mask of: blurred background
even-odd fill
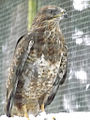
[[[51,105],[49,105],[46,110],[48,114],[50,112],[56,113],[61,112],[87,111],[90,111],[90,59],[90,0],[0,0],[0,115],[5,114],[4,109],[5,101],[6,87],[5,87],[8,74],[8,68],[9,68],[13,53],[17,40],[30,29],[31,24],[34,17],[40,8],[45,5],[55,5],[60,6],[66,10],[69,16],[68,19],[63,20],[60,24],[61,29],[65,37],[65,40],[67,44],[68,48],[68,61],[67,76],[64,84],[60,87],[56,97],[55,98]]]

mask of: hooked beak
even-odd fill
[[[54,18],[65,17],[63,18],[68,18],[68,13],[67,15],[66,11],[65,11],[61,12],[61,13],[54,16]]]
[[[68,18],[68,14],[66,12],[63,14],[64,18]]]

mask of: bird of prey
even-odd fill
[[[21,37],[18,41],[15,48],[14,54],[11,65],[8,77],[7,85],[6,102],[6,115],[10,117],[11,116],[15,115],[20,116],[24,116],[28,118],[28,114],[32,114],[35,116],[39,114],[41,112],[45,110],[43,109],[52,102],[55,96],[60,85],[64,82],[63,79],[66,73],[67,61],[67,46],[64,39],[62,32],[61,32],[59,24],[61,20],[65,17],[67,17],[66,11],[65,10],[61,8],[56,6],[48,5],[49,6],[44,6],[37,14],[37,15],[33,21],[30,31],[26,34]]]

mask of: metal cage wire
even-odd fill
[[[20,36],[21,36],[26,33],[27,29],[27,19],[26,21],[27,15],[27,10],[28,2],[23,0],[15,0],[17,1],[10,0],[6,1],[8,0],[0,0],[0,114],[4,114],[5,102],[6,86],[6,82],[8,74],[8,71],[12,57],[15,46],[16,43]]]
[[[61,22],[60,25],[62,31],[65,37],[68,47],[68,61],[67,76],[65,82],[62,86],[60,86],[59,90],[54,100],[51,105],[48,106],[46,110],[48,112],[60,112],[85,111],[89,111],[90,109],[90,101],[89,103],[90,95],[89,96],[90,88],[90,79],[89,81],[90,76],[89,72],[90,68],[90,52],[89,54],[90,48],[90,1],[88,0],[42,0],[38,0],[37,4],[39,10],[42,6],[47,5],[55,5],[60,6],[65,9],[66,9],[69,17]],[[0,114],[4,114],[5,96],[5,83],[7,79],[8,71],[8,70],[12,56],[15,45],[19,37],[26,33],[28,24],[27,20],[28,10],[28,0],[27,1],[23,0],[15,0],[17,1],[9,0],[0,0]]]

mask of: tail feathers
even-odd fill
[[[6,115],[9,117],[11,117],[11,111],[13,104],[13,98],[14,100],[13,96],[14,98],[13,93],[12,91],[8,100],[8,102],[6,106]]]

